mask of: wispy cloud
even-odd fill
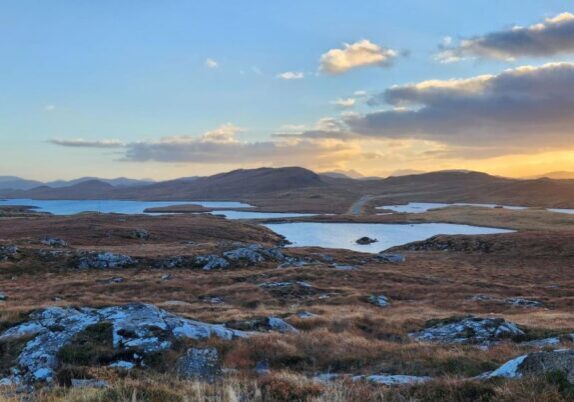
[[[276,76],[277,78],[285,80],[294,80],[303,79],[304,77],[304,73],[302,72],[297,72],[289,71],[287,72],[281,73]]]
[[[392,49],[387,49],[380,46],[367,40],[362,40],[351,44],[344,43],[343,48],[337,49],[332,49],[323,54],[320,59],[320,71],[330,74],[341,74],[357,68],[371,66],[386,67],[390,65],[393,60],[397,57],[397,52]]]
[[[210,69],[215,69],[219,67],[219,62],[211,58],[207,58],[204,63],[205,67],[206,67]]]
[[[56,145],[68,147],[83,148],[120,148],[125,146],[121,141],[117,140],[110,140],[106,139],[102,140],[86,140],[79,138],[77,139],[53,139],[49,140],[49,142]]]
[[[344,108],[348,108],[353,107],[356,103],[356,99],[352,97],[348,97],[350,98],[340,98],[336,100],[331,102],[333,104],[340,107]]]
[[[462,40],[455,46],[451,38],[447,38],[440,47],[441,51],[436,55],[438,60],[445,63],[456,62],[466,58],[472,57],[511,60],[521,57],[544,57],[569,53],[574,53],[574,14],[568,13],[563,13],[546,19],[542,22],[526,27],[516,26],[512,28],[488,33],[484,35]]]

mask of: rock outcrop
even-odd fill
[[[49,237],[45,237],[41,240],[41,244],[51,247],[56,247],[60,248],[67,247],[68,243],[64,240],[59,238]]]
[[[245,332],[228,328],[223,325],[209,324],[180,317],[148,304],[131,304],[127,305],[95,309],[90,308],[52,307],[34,312],[29,317],[29,321],[10,328],[0,335],[0,341],[29,338],[17,359],[12,381],[17,382],[52,381],[59,363],[58,356],[59,351],[73,340],[75,336],[93,324],[108,323],[112,326],[113,344],[114,348],[143,354],[168,349],[176,338],[206,339],[212,336],[228,339],[248,336]]]
[[[116,254],[109,252],[81,252],[77,257],[76,267],[80,269],[97,269],[120,268],[128,267],[133,265],[137,262],[129,256],[120,254]]]
[[[517,336],[524,335],[524,331],[516,324],[505,320],[501,318],[486,318],[470,316],[459,318],[455,318],[444,320],[420,331],[408,335],[419,341],[461,344],[487,344],[504,339],[511,338]]]
[[[406,259],[403,255],[398,254],[394,254],[383,252],[377,254],[375,258],[378,262],[389,263],[393,263],[397,264],[399,263],[403,263],[407,260]]]
[[[5,246],[0,246],[0,262],[8,260],[14,258],[18,254],[19,250],[17,246],[13,245],[3,245]]]
[[[368,299],[369,302],[379,307],[388,307],[390,304],[389,298],[384,295],[370,295]]]
[[[562,373],[570,384],[574,384],[574,350],[570,350],[566,349],[547,352],[536,352],[514,358],[492,372],[484,374],[479,378],[493,378],[497,377],[512,378],[520,378],[526,376],[539,376],[551,373]]]
[[[312,261],[286,255],[278,247],[266,248],[258,244],[251,244],[226,251],[220,254],[211,254],[187,257],[179,256],[174,256],[154,262],[153,265],[159,268],[169,268],[196,267],[206,270],[235,268],[238,267],[248,267],[267,262],[275,262],[283,266],[302,266]]]

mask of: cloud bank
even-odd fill
[[[391,138],[412,138],[430,140],[465,147],[492,147],[500,152],[503,146],[507,151],[528,150],[534,151],[541,148],[571,145],[574,137],[574,63],[551,63],[539,67],[525,66],[507,70],[497,75],[485,75],[459,80],[437,80],[392,87],[370,99],[370,105],[385,105],[387,109],[364,115],[351,116],[345,119],[350,131],[365,136]]]
[[[362,40],[351,44],[344,43],[342,49],[331,49],[321,56],[320,61],[320,71],[329,74],[341,74],[357,68],[371,66],[386,67],[390,65],[397,55],[396,51],[392,49],[387,49],[382,47],[367,40]]]
[[[544,57],[570,53],[574,53],[574,14],[568,13],[563,13],[551,18],[547,18],[543,22],[526,27],[514,27],[510,29],[493,32],[470,39],[464,39],[457,46],[451,47],[447,43],[437,57],[440,62],[455,62],[470,57],[511,60],[521,57]]]

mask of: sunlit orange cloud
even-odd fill
[[[456,156],[456,152],[450,152],[448,146],[436,142],[416,140],[389,140],[387,141],[368,141],[362,142],[362,153],[353,160],[347,160],[339,164],[339,168],[358,171],[366,175],[386,176],[394,172],[407,170],[424,171],[432,171],[454,169],[465,169],[486,172],[491,174],[512,177],[529,177],[555,171],[574,171],[574,150],[551,151],[528,154],[498,156],[484,159],[473,159]],[[452,156],[448,157],[440,156],[442,152]]]

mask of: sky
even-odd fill
[[[0,174],[41,180],[77,178],[81,176],[151,178],[158,180],[264,166],[302,166],[318,171],[354,171],[367,176],[450,169],[472,169],[515,178],[574,168],[574,2],[563,0],[425,0],[301,1],[77,0],[0,0]]]

